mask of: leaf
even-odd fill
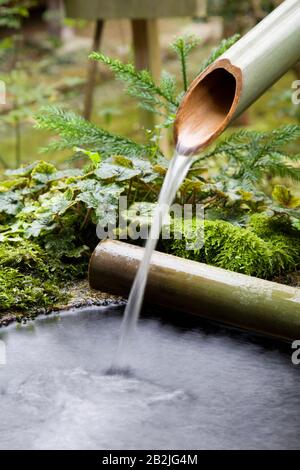
[[[204,189],[205,185],[203,182],[186,178],[180,189],[181,189],[184,191],[194,191],[198,192]]]
[[[82,153],[87,156],[89,157],[89,158],[95,167],[96,166],[100,163],[101,159],[100,153],[91,151],[78,147],[74,147],[73,151],[74,150],[76,152]]]
[[[82,246],[75,247],[72,249],[66,252],[65,255],[68,258],[81,258],[84,254],[87,255],[90,251],[89,247],[86,245],[80,245]]]
[[[109,197],[105,197],[104,199],[103,197],[102,203],[98,205],[95,212],[96,220],[97,224],[101,224],[104,227],[108,225],[109,224],[116,225],[118,218],[118,212],[117,214],[118,206],[118,199],[113,198]]]
[[[140,157],[133,156],[129,158],[132,164],[133,168],[135,168],[140,171],[139,177],[141,180],[147,183],[152,181],[157,178],[156,177],[156,176],[153,172],[153,168],[151,163],[149,159],[144,158]]]
[[[273,190],[272,195],[273,199],[281,205],[291,209],[296,208],[300,206],[300,198],[298,198],[292,195],[291,190],[285,186],[281,185],[276,185]]]
[[[154,213],[157,204],[148,202],[138,202],[131,205],[129,209],[122,211],[122,216],[124,220],[129,222],[136,223],[141,226],[147,226],[151,225],[152,220]]]
[[[289,124],[280,127],[271,131],[271,136],[270,143],[267,143],[266,150],[270,151],[276,148],[280,148],[287,144],[288,144],[300,138],[300,125],[294,124]],[[268,134],[265,135],[268,136]]]
[[[21,188],[25,186],[27,181],[26,178],[24,178],[20,177],[12,180],[1,181],[0,184],[0,192],[2,192],[10,190],[10,191]]]
[[[157,173],[162,176],[165,176],[167,171],[167,168],[164,167],[158,164],[157,164],[153,166],[153,170]]]
[[[91,208],[96,209],[102,203],[103,199],[103,194],[99,188],[92,191],[84,191],[77,196],[76,201],[80,201],[84,203],[87,207],[87,208]]]
[[[116,223],[117,217],[116,211],[117,211],[119,203],[119,197],[124,190],[124,188],[120,186],[113,184],[103,186],[98,183],[95,184],[97,185],[93,185],[94,190],[88,190],[83,192],[78,195],[76,200],[80,200],[86,204],[87,208],[95,209],[95,213],[94,222],[97,224],[101,224],[105,226],[109,223]]]
[[[300,216],[298,220],[294,220],[292,221],[292,225],[296,230],[300,231]]]
[[[70,189],[63,193],[59,192],[46,194],[46,196],[40,198],[42,211],[55,215],[63,215],[71,206],[75,204],[75,202],[73,199],[73,191]]]
[[[80,192],[91,191],[93,192],[94,191],[99,188],[99,187],[101,184],[98,180],[90,178],[86,179],[77,180],[73,185],[75,189],[75,190],[79,190]]]
[[[27,176],[31,174],[32,170],[36,167],[37,163],[38,162],[34,162],[34,163],[28,165],[24,167],[24,166],[21,167],[17,169],[11,170],[7,170],[5,171],[5,175],[10,176]]]
[[[23,206],[22,200],[23,198],[22,193],[19,189],[14,191],[7,191],[0,193],[0,213],[5,213],[9,215],[15,215],[21,210]]]
[[[89,253],[89,248],[85,245],[76,246],[76,236],[73,230],[66,230],[58,236],[52,233],[46,236],[45,248],[52,256],[56,256],[60,258],[64,257],[71,258],[79,258],[85,254]]]
[[[31,178],[35,181],[39,183],[46,183],[51,180],[51,177],[56,173],[56,169],[54,165],[51,164],[44,161],[39,161],[34,168],[31,173]]]
[[[141,171],[137,168],[131,168],[122,164],[116,162],[115,158],[111,158],[101,163],[99,167],[95,170],[95,174],[101,179],[105,180],[112,179],[121,182],[129,180],[141,174]]]
[[[49,176],[48,181],[49,182],[60,180],[67,178],[67,179],[76,177],[81,176],[84,174],[82,170],[78,168],[70,168],[68,169],[57,171],[53,173]]]
[[[25,238],[31,238],[31,237],[35,238],[40,236],[42,232],[52,231],[56,226],[56,223],[53,223],[51,219],[47,213],[45,216],[38,218],[31,223],[26,225],[24,225],[25,231],[24,229],[24,234]]]
[[[88,208],[98,209],[100,205],[106,204],[109,200],[113,200],[115,203],[124,190],[123,187],[114,184],[103,186],[98,182],[93,180],[87,180],[86,184],[82,185],[84,189],[76,196],[76,201],[81,201],[85,203]]]

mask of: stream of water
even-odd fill
[[[127,367],[126,360],[126,348],[129,344],[136,326],[139,316],[143,301],[152,254],[156,247],[161,231],[164,219],[167,215],[178,190],[184,180],[193,161],[193,156],[182,155],[177,148],[170,163],[159,197],[158,203],[155,209],[148,238],[145,247],[143,258],[141,262],[132,286],[125,311],[123,321],[121,328],[120,340],[114,362],[112,366],[112,372],[125,369]]]

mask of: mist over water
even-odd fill
[[[184,180],[193,161],[193,156],[180,154],[180,148],[177,148],[168,168],[159,197],[158,203],[155,209],[150,230],[149,236],[146,242],[144,253],[131,289],[124,315],[118,348],[110,371],[117,373],[128,367],[128,357],[127,350],[130,346],[139,316],[143,301],[152,254],[156,247],[161,231],[164,220],[168,213],[169,209],[172,204],[178,190]]]

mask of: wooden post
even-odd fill
[[[134,52],[135,64],[136,68],[140,70],[147,69],[150,71],[155,81],[159,82],[161,74],[161,54],[159,40],[158,23],[158,19],[132,19],[132,28]],[[160,120],[152,113],[142,109],[140,115],[141,125],[147,129],[152,129]],[[167,154],[169,153],[168,137],[165,131],[164,133],[163,131],[161,143],[162,150]]]
[[[93,60],[90,60],[88,66],[87,80],[86,87],[84,103],[84,109],[83,114],[84,118],[89,120],[92,114],[93,102],[94,91],[96,79],[97,67],[97,62]],[[100,19],[96,21],[94,37],[93,42],[92,51],[96,51],[99,50],[102,33],[103,31],[104,21]]]
[[[61,39],[62,30],[63,26],[63,4],[62,0],[48,0],[47,3],[47,14],[48,18],[47,20],[48,24],[48,28],[50,35],[51,36],[58,39]]]
[[[158,36],[157,21],[156,19],[152,20],[140,19],[132,19],[132,28],[134,52],[135,65],[138,70],[148,69],[152,74],[155,80],[159,80],[161,69],[161,64],[159,42]],[[152,128],[155,123],[154,116],[152,113],[142,110],[141,111],[141,124],[146,128]]]

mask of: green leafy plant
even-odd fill
[[[0,0],[0,26],[3,27],[12,28],[16,29],[20,27],[21,18],[28,17],[28,6],[33,2],[24,1]]]
[[[4,249],[0,252],[0,274],[3,280],[2,300],[4,308],[30,310],[38,304],[49,305],[60,296],[56,288],[69,280],[85,275],[89,255],[97,241],[95,230],[96,224],[104,225],[115,222],[120,194],[127,196],[129,208],[123,216],[128,223],[134,218],[136,223],[147,224],[145,214],[151,214],[169,164],[158,144],[159,127],[151,131],[147,142],[142,144],[100,128],[72,112],[52,107],[42,108],[37,117],[37,127],[53,132],[57,138],[47,147],[53,150],[69,148],[73,156],[79,155],[88,161],[82,169],[57,170],[52,164],[40,161],[30,165],[6,172],[7,179],[0,182],[0,240]],[[184,239],[180,244],[172,240],[161,245],[162,249],[187,257],[248,274],[269,278],[299,268],[299,200],[286,185],[286,178],[299,182],[298,156],[293,145],[300,138],[300,126],[286,126],[270,132],[239,131],[218,142],[204,153],[198,155],[176,197],[176,203],[201,203],[206,211],[205,231],[206,241],[204,248],[198,251],[185,249]],[[94,58],[108,65],[126,85],[129,94],[140,100],[142,106],[165,116],[165,127],[172,124],[182,93],[174,77],[165,74],[157,85],[149,73],[136,71],[132,64],[123,64],[100,54],[93,54]],[[188,81],[187,57],[194,44],[190,39],[176,40],[182,69],[184,61],[185,76]],[[237,38],[222,42],[205,63],[210,63]],[[14,289],[13,276],[23,280],[15,302],[6,289]],[[141,217],[136,216],[136,207],[140,208]],[[266,182],[271,189],[265,192]],[[43,287],[45,278],[48,283]]]
[[[57,90],[50,86],[46,87],[42,84],[32,87],[31,78],[25,70],[15,69],[9,73],[0,75],[0,79],[3,80],[6,85],[7,92],[10,103],[0,115],[0,124],[13,131],[15,144],[15,158],[14,167],[17,168],[20,166],[22,159],[22,128],[25,123],[33,119],[34,114],[39,107],[54,96]],[[1,161],[4,167],[9,168],[10,164],[4,156],[1,156]]]
[[[184,37],[179,37],[173,42],[172,47],[176,53],[180,61],[182,73],[183,85],[184,91],[187,91],[188,85],[187,69],[186,65],[187,63],[187,59],[189,55],[195,47],[197,47],[200,41],[198,37],[192,36],[186,36]]]
[[[225,165],[223,169],[229,177],[238,180],[252,184],[260,183],[266,175],[285,177],[289,177],[296,181],[300,181],[300,168],[291,164],[300,161],[300,154],[296,153],[287,153],[286,146],[291,143],[300,139],[300,126],[296,125],[287,125],[270,132],[260,132],[245,130],[232,134],[229,138],[222,141],[210,152],[205,157],[214,158],[221,156],[225,158]]]
[[[284,211],[294,217],[299,218],[299,199],[292,195],[293,204],[287,205],[283,198],[276,197],[276,191],[272,194],[268,191],[263,191],[265,187],[272,188],[272,178],[282,178],[298,183],[300,179],[300,169],[298,163],[300,159],[300,154],[294,151],[288,151],[288,146],[300,140],[300,125],[286,125],[273,131],[263,132],[244,130],[234,133],[227,138],[217,143],[215,147],[206,154],[203,158],[215,161],[220,161],[221,172],[215,175],[216,185],[231,199],[236,200],[235,207],[246,204],[251,211],[263,210],[267,208],[275,213]]]
[[[12,29],[16,31],[20,28],[22,20],[30,15],[29,14],[28,8],[35,3],[27,0],[14,1],[16,0],[0,0],[0,28],[8,28]],[[12,52],[13,60],[14,64],[15,62],[17,49],[18,35],[16,34],[9,34],[11,35],[1,40],[0,41],[0,59],[6,58],[8,52]]]
[[[176,38],[170,47],[176,52],[179,59],[182,73],[183,91],[179,87],[175,76],[163,71],[160,83],[156,84],[150,73],[146,70],[140,71],[135,69],[134,65],[130,63],[126,64],[117,59],[113,59],[101,53],[94,52],[90,55],[90,59],[96,60],[109,67],[116,77],[126,84],[127,93],[138,100],[141,107],[146,110],[165,117],[164,127],[168,127],[172,125],[178,107],[181,99],[188,86],[188,59],[191,52],[196,48],[199,43],[199,38],[192,35],[185,36]],[[225,52],[238,38],[238,34],[233,37],[223,40],[217,48],[214,48],[206,62],[207,66]],[[202,66],[205,67],[205,62]]]
[[[35,67],[31,66],[31,70],[21,64],[13,70],[7,73],[0,73],[0,79],[5,83],[7,92],[7,104],[0,108],[0,120],[1,130],[4,135],[7,131],[13,134],[14,140],[14,158],[12,162],[5,156],[0,154],[0,162],[4,168],[19,167],[23,159],[22,152],[22,142],[23,132],[28,124],[32,125],[34,117],[38,109],[47,103],[52,102],[56,102],[62,100],[68,92],[69,88],[75,88],[83,82],[75,77],[71,80],[65,79],[59,82],[53,84],[45,83],[45,78],[33,88],[32,81],[33,74],[39,74],[39,64]]]
[[[287,125],[273,131],[263,132],[244,130],[236,132],[218,142],[215,146],[199,156],[194,163],[177,195],[177,201],[183,203],[202,203],[206,210],[206,217],[210,219],[221,219],[244,226],[252,213],[268,211],[271,216],[280,213],[287,214],[297,226],[299,218],[299,211],[295,201],[293,208],[264,189],[266,183],[271,187],[273,177],[288,178],[299,182],[298,154],[287,148],[294,142],[299,141],[300,129],[299,125]],[[89,156],[91,151],[99,154],[98,175],[105,176],[107,181],[117,181],[126,187],[125,191],[134,196],[134,202],[153,201],[158,194],[168,163],[159,148],[158,141],[154,136],[161,129],[156,129],[150,135],[148,143],[141,145],[129,139],[112,134],[82,119],[74,114],[53,108],[46,108],[37,116],[38,126],[44,129],[51,130],[60,135],[60,139],[51,143],[50,148],[79,148]],[[125,83],[128,93],[138,99],[143,107],[159,114],[166,112],[166,126],[171,125],[182,94],[173,76],[168,76],[166,84],[162,80],[160,84],[156,84],[148,71],[136,71],[132,64],[126,64],[94,52],[91,57],[105,64]],[[145,192],[142,182],[135,176],[136,162],[132,162],[132,168],[120,160],[120,155],[129,158],[135,157],[148,159],[150,165],[149,176],[153,171],[159,173],[161,177],[150,177],[147,183],[149,190]],[[183,84],[187,81],[187,58],[197,42],[193,37],[177,38],[172,46],[178,55],[183,73]],[[201,70],[225,52],[240,36],[236,35],[226,40],[223,40],[218,47],[214,48],[209,58],[203,63]]]
[[[135,155],[139,155],[151,153],[151,146],[139,144],[128,138],[117,135],[100,128],[90,122],[85,120],[80,116],[70,111],[65,111],[54,106],[42,108],[36,117],[37,121],[37,128],[44,129],[51,131],[57,135],[58,134],[60,138],[48,145],[44,150],[50,150],[71,149],[79,147],[86,149],[92,149],[97,152],[98,150],[104,156],[108,156],[112,154]]]

